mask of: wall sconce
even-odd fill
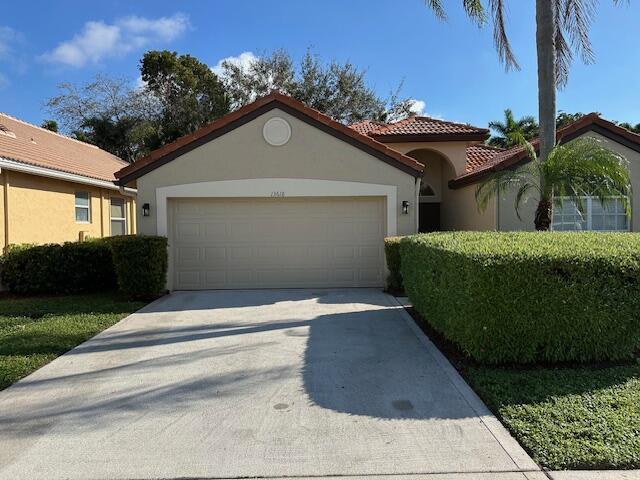
[[[150,204],[148,203],[144,203],[142,206],[142,213],[144,217],[146,217],[150,216]]]
[[[403,201],[402,202],[402,214],[408,214],[409,212],[409,208],[410,204],[409,201],[405,201],[407,200]]]

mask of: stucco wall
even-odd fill
[[[91,237],[109,236],[110,232],[109,201],[112,196],[124,198],[127,203],[127,228],[129,233],[135,233],[135,223],[131,221],[135,208],[135,201],[129,197],[124,197],[116,191],[3,169],[1,175],[0,212],[4,220],[0,224],[0,240],[4,247],[8,244],[33,243],[56,243],[79,240],[79,231],[85,231]],[[90,223],[76,223],[75,218],[75,192],[88,192],[90,196]]]
[[[389,144],[388,146],[411,156],[420,161],[426,160],[424,178],[434,189],[438,195],[433,201],[440,201],[440,226],[442,230],[496,230],[496,203],[493,199],[483,212],[478,211],[475,199],[475,185],[468,186],[460,189],[452,189],[448,188],[448,182],[465,172],[467,142],[408,142]],[[440,156],[437,166],[435,156]]]
[[[631,226],[631,231],[640,231],[640,153],[633,150],[603,136],[594,132],[588,132],[581,137],[591,137],[601,141],[603,145],[626,158],[629,163],[632,183],[633,196],[631,204],[632,209]],[[498,207],[498,229],[507,231],[520,230],[534,230],[533,220],[537,203],[537,199],[534,194],[520,209],[521,220],[517,217],[514,206],[515,192],[510,192],[505,197],[500,199]]]
[[[138,231],[142,234],[156,234],[157,221],[156,188],[160,187],[214,181],[259,178],[291,178],[347,181],[397,186],[397,233],[402,235],[416,232],[416,208],[411,208],[408,216],[401,213],[401,204],[404,199],[414,205],[416,196],[416,185],[414,177],[278,109],[274,109],[202,146],[197,148],[150,172],[138,179],[138,204],[150,203],[151,207],[150,217],[143,217],[138,211]],[[285,119],[291,124],[291,138],[285,146],[275,147],[267,144],[263,138],[262,129],[265,122],[276,115]]]

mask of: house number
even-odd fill
[[[277,198],[285,197],[285,192],[283,191],[275,191],[271,192],[271,197],[279,197]]]

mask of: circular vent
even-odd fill
[[[273,117],[266,122],[263,127],[263,135],[266,142],[273,146],[281,146],[286,144],[289,140],[291,136],[291,128],[288,122],[282,118],[278,117]]]

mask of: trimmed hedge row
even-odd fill
[[[168,263],[167,248],[167,237],[129,235],[114,237],[110,240],[119,289],[134,298],[147,298],[158,294],[164,290],[166,284]]]
[[[63,294],[113,290],[117,287],[125,294],[134,298],[151,297],[162,292],[166,282],[167,260],[167,240],[163,237],[125,236],[91,240],[83,243],[69,242],[62,244],[28,245],[11,246],[1,259],[3,285],[11,292],[21,294]]]
[[[640,234],[534,232],[505,233],[491,232],[452,232],[420,235],[404,238],[401,242],[401,270],[405,289],[414,307],[433,327],[459,346],[474,359],[488,363],[516,363],[617,360],[631,357],[640,348]]]
[[[400,243],[403,237],[388,237],[384,239],[384,247],[387,267],[389,271],[389,274],[387,280],[387,289],[392,292],[401,292],[404,290],[400,268],[401,266]]]

